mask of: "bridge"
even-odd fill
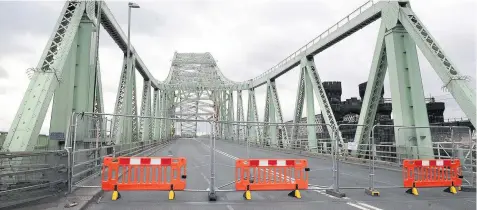
[[[299,207],[305,209],[327,208],[336,209],[471,209],[475,207],[475,150],[476,96],[468,76],[462,74],[411,7],[410,0],[393,1],[368,1],[275,65],[258,76],[239,83],[225,76],[210,52],[174,52],[168,75],[162,82],[153,76],[154,69],[149,69],[130,40],[130,30],[125,34],[107,4],[102,1],[66,1],[37,67],[28,69],[30,82],[8,132],[0,134],[0,162],[1,168],[0,208],[29,209],[33,205],[42,209],[68,208],[95,209],[187,209],[196,206],[206,209],[235,209],[258,208],[283,209]],[[380,23],[367,82],[362,88],[363,93],[354,123],[351,115],[338,117],[334,88],[339,83],[322,81],[315,57],[379,19]],[[168,191],[123,191],[119,200],[112,199],[114,192],[100,190],[105,178],[105,157],[182,157],[187,160],[186,189],[175,192],[174,201],[168,200]],[[252,190],[250,197],[235,189],[238,179],[237,159],[269,159],[306,160],[307,185],[300,195],[287,196],[285,192]],[[419,189],[419,193],[405,193],[402,169],[408,159],[460,160],[459,171],[463,185],[458,193],[446,193],[436,187]],[[466,126],[430,123],[430,102],[425,96],[417,48],[440,78],[443,87],[455,100],[467,119]],[[99,47],[102,28],[119,48],[123,56],[113,113],[106,113],[102,82],[117,75],[101,75]],[[299,76],[295,100],[280,98],[276,80],[291,71],[297,71]],[[268,169],[251,177],[267,183],[300,179],[284,170]],[[294,104],[292,120],[286,121],[282,107],[283,103]],[[389,78],[391,99],[382,99],[386,74]],[[48,135],[39,135],[46,117],[51,117]],[[138,74],[143,80],[140,104],[136,82]],[[257,101],[264,101],[263,117],[259,116]],[[136,170],[131,177],[131,168],[128,179],[140,178]],[[265,88],[265,96],[260,98],[256,91]],[[140,6],[129,2],[129,12]],[[46,115],[51,103],[51,116]],[[384,117],[391,123],[381,123]]]

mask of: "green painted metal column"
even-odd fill
[[[250,122],[258,122],[258,115],[257,111],[256,104],[255,92],[253,88],[248,90],[249,97],[248,98],[247,121]],[[249,141],[254,141],[259,144],[261,140],[260,130],[260,126],[255,124],[249,124],[247,125],[247,129],[248,137]]]
[[[365,94],[363,100],[358,122],[358,125],[364,125],[356,127],[354,142],[348,142],[348,149],[352,150],[352,155],[364,155],[368,149],[366,145],[370,145],[369,137],[371,136],[373,127],[375,123],[376,112],[379,104],[387,68],[386,47],[384,40],[384,38],[386,31],[385,21],[383,21],[380,27],[372,61],[371,68],[368,78]]]
[[[76,58],[70,57],[75,64],[73,69],[64,69],[68,78],[68,84],[63,83],[68,87],[62,87],[61,82],[56,91],[61,91],[58,96],[55,94],[53,101],[54,103],[52,109],[52,117],[50,125],[50,136],[54,137],[56,132],[61,134],[67,130],[65,126],[70,124],[64,120],[70,117],[72,112],[94,112],[94,86],[96,81],[95,78],[95,68],[91,65],[93,62],[91,58],[94,51],[92,48],[94,23],[85,15],[81,21],[78,30],[76,48],[72,46],[70,52]],[[87,116],[78,121],[75,135],[77,141],[82,141],[93,136],[88,136],[94,127],[93,120],[90,116]],[[67,96],[66,94],[73,92],[72,96]],[[62,91],[63,88],[68,89]],[[76,50],[76,52],[71,51],[72,50]],[[57,110],[54,108],[60,108]]]
[[[268,122],[274,123],[278,123],[276,114],[277,116],[278,109],[277,105],[279,105],[275,99],[276,95],[275,96],[274,91],[275,81],[272,81],[268,80],[267,83],[267,101],[268,105],[266,105],[266,107],[268,106],[268,113],[269,117],[268,118]],[[275,124],[271,124],[267,126],[270,142],[269,143],[274,147],[278,147],[277,129],[277,125]],[[266,136],[263,137],[267,138]]]
[[[314,99],[313,88],[311,80],[308,73],[307,72],[307,68],[309,68],[307,61],[302,59],[301,63],[302,73],[304,74],[305,94],[306,106],[307,124],[312,124],[316,123],[315,111],[314,106]],[[307,126],[306,129],[307,130],[308,148],[310,150],[315,149],[317,148],[316,127],[314,126]]]
[[[53,95],[59,84],[59,80],[63,75],[63,70],[69,66],[66,65],[71,47],[76,43],[75,38],[82,18],[85,10],[85,2],[66,2],[58,21],[37,67],[32,71],[33,75],[29,85],[16,114],[3,145],[2,149],[10,151],[33,151],[47,111]]]
[[[399,126],[407,126],[428,127],[429,125],[426,106],[424,96],[422,82],[415,43],[412,40],[401,24],[396,22],[395,26],[389,29],[385,37],[388,65],[392,99],[394,125]],[[403,154],[413,154],[413,158],[434,158],[432,146],[431,134],[429,128],[404,129],[395,128],[396,142],[398,149],[406,148],[406,151],[399,151]],[[408,146],[418,146],[411,148]]]
[[[244,120],[243,99],[242,101],[242,92],[243,91],[239,90],[237,92],[237,104],[236,117],[238,122],[236,126],[236,138],[239,142],[242,137],[245,138],[244,134],[243,133],[244,128],[241,122],[245,121]]]
[[[141,105],[141,116],[145,116],[150,117],[152,116],[151,107],[151,81],[149,80],[143,82],[143,89]],[[151,130],[151,124],[153,120],[150,118],[139,118],[140,122],[141,122],[140,126],[141,138],[142,141],[149,141],[151,140],[150,136]]]
[[[230,90],[227,95],[228,98],[227,103],[228,104],[227,109],[227,122],[228,120],[229,124],[227,124],[227,138],[233,140],[235,136],[234,133],[234,128],[233,124],[231,124],[234,120],[234,107],[233,92],[234,91]]]
[[[153,112],[152,115],[152,116],[156,117],[152,120],[150,131],[151,129],[151,135],[150,139],[153,141],[157,141],[159,138],[159,122],[160,120],[156,118],[160,117],[160,93],[159,89],[154,89],[153,96],[153,103],[151,111]]]
[[[79,46],[78,41],[78,37],[80,33],[76,33],[75,37],[73,42],[65,64],[63,70],[62,82],[58,84],[58,87],[55,91],[53,99],[49,132],[51,137],[57,136],[61,136],[66,139],[65,133],[67,129],[71,124],[71,115],[76,109],[74,102],[75,92],[75,78],[77,67],[77,47],[86,47],[83,45]],[[82,20],[80,24],[83,24],[83,20]],[[84,70],[89,71],[88,68]],[[83,31],[85,28],[83,26]]]
[[[303,114],[303,109],[305,94],[305,71],[302,65],[300,69],[297,93],[296,98],[295,104],[294,113],[293,123],[296,124],[301,122],[302,112]],[[300,127],[296,125],[294,125],[293,127],[292,125],[292,130],[291,141],[293,145],[293,147],[301,147],[300,143],[302,142],[299,138],[303,137],[299,135]]]

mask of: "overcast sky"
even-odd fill
[[[169,1],[136,1],[142,8],[133,10],[132,27],[132,42],[143,60],[156,78],[162,80],[167,76],[174,51],[183,52],[211,52],[225,76],[235,81],[244,81],[260,74],[286,57],[362,4],[364,0],[338,0],[274,1],[268,0],[212,1],[173,0]],[[64,3],[60,1],[12,2],[0,1],[0,131],[8,131],[29,82],[26,72],[29,67],[36,67],[42,52],[57,20]],[[475,36],[476,0],[413,0],[412,8],[455,64],[461,73],[472,77],[471,84],[475,88],[476,47]],[[316,64],[323,81],[337,80],[342,81],[343,91],[342,100],[353,96],[358,97],[358,84],[367,80],[380,20],[369,26],[315,57]],[[122,64],[122,53],[102,29],[100,44],[100,58],[105,106],[106,112],[112,113]],[[441,90],[442,83],[426,60],[420,54],[420,62],[425,94],[446,102],[446,117],[463,117],[463,113],[449,94]],[[285,120],[292,119],[299,72],[295,69],[277,79],[278,91]],[[127,1],[114,1],[107,3],[125,32],[127,24]],[[265,87],[257,89],[258,111],[262,119],[265,99],[264,94]],[[137,74],[138,99],[141,95],[142,79]],[[42,129],[42,133],[48,133],[49,114]],[[385,96],[390,97],[388,84],[386,80]],[[244,100],[245,110],[247,98],[245,93]]]

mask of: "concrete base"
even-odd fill
[[[326,192],[326,194],[339,198],[341,198],[346,197],[345,193],[344,193],[330,189],[328,189],[324,192]]]
[[[209,192],[208,197],[209,201],[217,201],[217,194],[214,192]]]
[[[365,193],[372,196],[380,196],[380,195],[379,191],[375,190],[376,189],[373,190],[369,189],[365,189]]]

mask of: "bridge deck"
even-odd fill
[[[121,209],[223,209],[231,210],[238,209],[343,209],[371,209],[375,210],[386,209],[475,209],[476,193],[460,192],[455,195],[442,192],[442,189],[420,189],[420,195],[416,197],[405,193],[405,189],[401,188],[381,189],[381,197],[371,197],[364,194],[363,189],[355,189],[341,190],[346,193],[347,197],[339,199],[325,194],[323,190],[302,191],[302,200],[286,196],[288,192],[252,192],[252,201],[245,201],[242,197],[242,192],[218,192],[218,202],[207,202],[207,192],[176,192],[176,199],[172,201],[167,200],[167,192],[148,191],[144,192],[121,192],[122,198],[116,201],[110,201],[111,192],[106,192],[100,203],[95,203],[88,208],[92,210]],[[169,151],[175,156],[181,156],[186,157],[188,162],[187,181],[187,189],[208,189],[210,169],[209,164],[209,156],[208,139],[180,139],[157,153],[156,156],[167,156]],[[307,158],[311,169],[310,176],[310,184],[322,187],[330,186],[333,182],[331,170],[331,161],[326,158],[305,157],[254,148],[250,148],[250,156],[256,158]],[[246,158],[246,150],[244,146],[217,140],[216,145],[217,150],[216,157],[216,186],[220,186],[231,182],[234,178],[234,170],[233,166],[236,158]],[[340,185],[346,187],[366,187],[368,182],[368,167],[342,163]],[[376,186],[397,186],[402,185],[401,173],[383,169],[376,169]],[[226,189],[233,189],[233,185],[223,188]]]

